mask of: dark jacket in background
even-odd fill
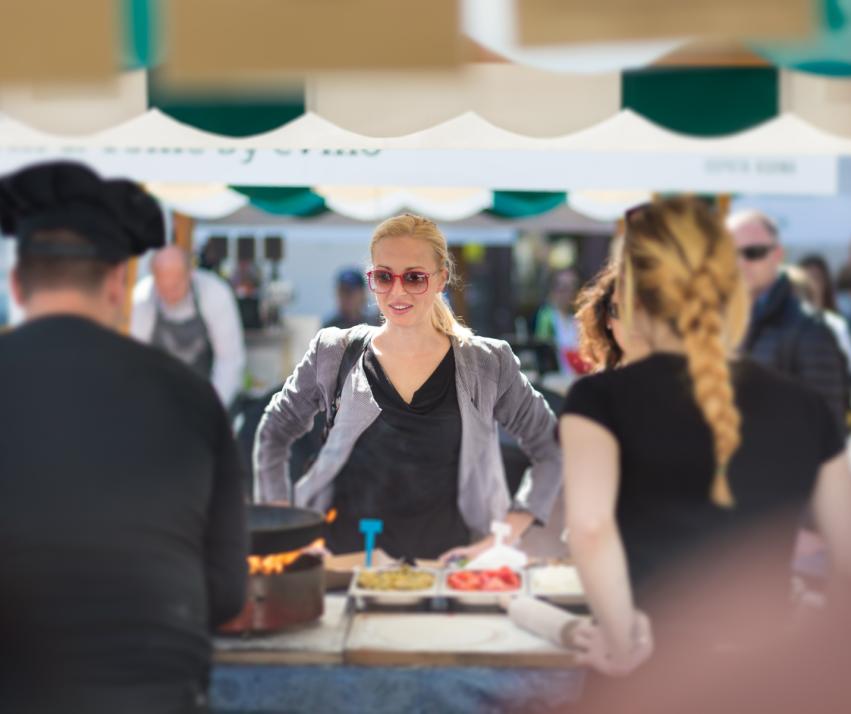
[[[823,396],[844,434],[847,430],[846,415],[848,404],[848,380],[845,359],[831,331],[818,316],[807,312],[793,292],[788,278],[784,275],[777,280],[767,295],[754,306],[750,327],[742,350],[755,361],[795,378],[808,385]]]

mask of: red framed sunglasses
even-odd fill
[[[417,270],[410,270],[399,274],[395,274],[388,270],[382,269],[375,269],[367,272],[368,284],[371,291],[378,294],[385,294],[391,291],[394,281],[398,278],[404,291],[409,294],[421,294],[427,291],[429,284],[429,279],[432,274]]]

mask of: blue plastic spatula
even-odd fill
[[[379,519],[361,519],[359,523],[359,531],[364,534],[365,540],[365,564],[367,568],[372,567],[372,557],[375,546],[377,535],[383,531],[383,521]]]

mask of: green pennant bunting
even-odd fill
[[[303,96],[287,101],[240,100],[234,99],[166,96],[153,91],[150,95],[150,104],[180,122],[211,133],[234,137],[245,137],[265,133],[276,129],[303,115],[305,110]]]
[[[824,20],[826,25],[829,30],[834,31],[843,29],[848,21],[851,10],[847,1],[839,0],[821,0],[824,16]]]
[[[495,191],[493,195],[493,203],[489,213],[505,218],[518,218],[534,216],[547,212],[565,203],[568,195],[564,192],[537,192],[515,191]]]
[[[746,130],[777,116],[779,109],[779,90],[778,71],[773,68],[652,68],[624,73],[622,88],[622,106],[670,130],[691,135],[708,137],[721,136]]]
[[[290,84],[286,90],[273,94],[265,94],[257,92],[239,94],[235,93],[187,92],[170,88],[162,78],[162,70],[149,73],[149,103],[177,121],[214,134],[233,137],[247,137],[272,131],[303,115],[305,110],[304,84],[296,86]]]
[[[273,187],[251,186],[230,186],[231,189],[248,197],[252,206],[271,214],[307,217],[318,215],[328,210],[324,199],[309,188],[303,187]]]
[[[817,0],[820,7],[820,30],[813,36],[800,41],[765,42],[752,44],[752,49],[766,59],[778,66],[825,76],[851,76],[851,0]]]
[[[131,70],[155,67],[161,59],[161,39],[162,33],[160,0],[121,0],[123,48],[122,57],[124,69]]]

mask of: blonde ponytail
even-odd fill
[[[740,442],[741,415],[737,409],[728,360],[731,350],[743,336],[747,321],[748,306],[746,294],[736,264],[736,254],[731,239],[709,209],[697,200],[680,198],[660,201],[627,218],[628,239],[625,246],[627,302],[631,305],[634,298],[651,317],[663,320],[682,338],[695,401],[712,433],[716,472],[708,495],[715,504],[728,509],[736,504],[727,476],[727,467]]]
[[[461,323],[454,313],[442,294],[438,294],[435,299],[432,315],[432,325],[440,332],[448,336],[457,338],[462,343],[472,337],[472,331]]]
[[[370,247],[370,253],[379,241],[389,238],[410,237],[426,241],[433,249],[439,271],[445,271],[447,278],[446,286],[453,286],[456,281],[454,262],[448,248],[446,239],[435,223],[425,218],[411,214],[404,214],[387,219],[378,226],[373,234]],[[438,294],[435,298],[432,311],[432,325],[443,334],[457,339],[462,342],[469,340],[473,335],[472,331],[461,323],[454,313],[442,294]]]

